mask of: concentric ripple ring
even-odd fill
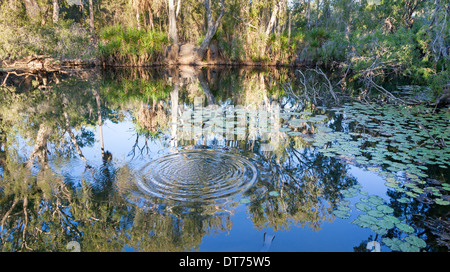
[[[257,169],[249,160],[242,156],[217,150],[195,150],[188,150],[164,156],[148,163],[140,169],[137,179],[137,186],[146,194],[168,200],[172,200],[185,202],[196,201],[213,201],[226,198],[241,193],[245,191],[254,184],[257,178]]]

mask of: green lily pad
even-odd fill
[[[383,228],[389,230],[387,229],[391,229],[395,227],[395,224],[393,222],[385,220],[379,220],[378,223],[377,223],[380,228]]]
[[[280,195],[278,191],[271,191],[270,190],[269,195],[275,197]]]
[[[385,215],[380,211],[376,210],[375,210],[371,210],[367,212],[370,216],[377,217],[381,217]]]
[[[443,183],[442,186],[443,189],[449,191],[450,191],[450,184],[446,183]]]
[[[392,249],[390,250],[396,251],[400,251],[400,244],[401,244],[404,242],[397,238],[391,238],[385,237],[381,239],[382,243],[383,243],[388,247]]]
[[[379,205],[376,207],[378,211],[379,211],[385,214],[389,214],[394,212],[393,208],[390,207],[384,204],[380,205]]]
[[[412,233],[414,232],[414,228],[409,225],[405,223],[400,222],[395,224],[397,228],[398,228],[402,231],[406,233]]]
[[[350,213],[346,211],[336,210],[332,212],[334,213],[333,214],[337,217],[344,219],[348,219],[350,217]]]
[[[337,209],[341,211],[350,211],[351,210],[350,207],[344,205],[341,205],[337,206]]]
[[[420,252],[420,249],[416,246],[409,244],[411,243],[404,242],[399,245],[400,250],[403,252]]]
[[[436,199],[435,202],[436,204],[441,205],[445,205],[443,206],[450,205],[450,202],[439,198],[440,199]]]
[[[394,223],[392,224],[396,224],[400,223],[400,221],[397,217],[390,215],[385,215],[383,218],[384,221],[388,221]]]
[[[372,225],[368,227],[370,228],[370,229],[376,233],[381,234],[379,235],[383,235],[387,234],[387,229],[381,227],[377,225]]]
[[[247,204],[251,202],[249,198],[242,198],[241,200],[240,198],[240,203],[245,204]]]
[[[422,239],[414,235],[410,235],[406,237],[405,236],[405,241],[406,241],[412,245],[418,247],[418,248],[422,248],[426,247],[426,242]]]
[[[359,202],[355,204],[355,207],[359,210],[368,212],[369,211],[373,209],[368,205],[367,204],[362,202]]]
[[[370,225],[376,225],[378,221],[378,219],[374,217],[367,214],[361,214],[358,216],[358,220],[359,220],[366,223]]]
[[[370,195],[368,198],[370,204],[374,205],[375,206],[379,205],[384,204],[384,200],[380,197],[376,195]]]

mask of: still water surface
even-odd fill
[[[0,116],[2,120],[0,209],[2,251],[32,250],[37,251],[65,251],[69,242],[78,241],[81,251],[349,251],[448,251],[440,242],[449,210],[448,178],[450,134],[448,109],[427,109],[422,106],[380,105],[342,97],[338,104],[327,91],[309,88],[294,80],[298,75],[289,70],[224,70],[211,68],[198,71],[186,70],[179,71],[127,69],[110,71],[91,70],[49,75],[45,87],[39,79],[11,79],[1,96]]]

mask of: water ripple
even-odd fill
[[[150,162],[143,166],[140,170],[137,179],[137,185],[143,192],[149,195],[159,197],[164,199],[187,202],[192,201],[212,201],[224,198],[244,192],[257,180],[257,171],[255,166],[249,160],[242,156],[217,150],[187,150],[178,153],[170,154]]]

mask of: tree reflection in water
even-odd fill
[[[359,183],[349,170],[349,165],[338,158],[317,152],[308,137],[326,126],[336,131],[344,131],[342,116],[324,111],[314,103],[296,98],[276,84],[294,76],[290,71],[279,70],[267,72],[242,70],[230,71],[217,69],[154,71],[136,69],[111,73],[86,72],[64,77],[39,89],[23,92],[13,83],[1,92],[0,118],[1,122],[1,180],[0,193],[1,239],[2,251],[65,251],[69,241],[79,241],[82,251],[120,251],[129,246],[137,251],[198,251],[204,237],[219,233],[228,233],[232,230],[234,213],[243,202],[255,230],[289,231],[293,226],[307,227],[318,232],[324,223],[335,220],[332,212],[343,199],[342,191]],[[134,180],[135,164],[169,153],[200,146],[240,154],[250,159],[258,167],[258,182],[239,197],[207,203],[197,201],[182,203],[155,198],[140,191]],[[131,148],[124,154],[111,153],[100,135],[100,150],[95,150],[95,136],[104,123],[118,124],[129,119],[134,124]],[[315,126],[294,118],[299,112],[320,117]],[[101,154],[101,160],[84,152]],[[24,141],[32,146],[31,150],[24,148]],[[154,151],[153,143],[158,143],[160,150]]]

